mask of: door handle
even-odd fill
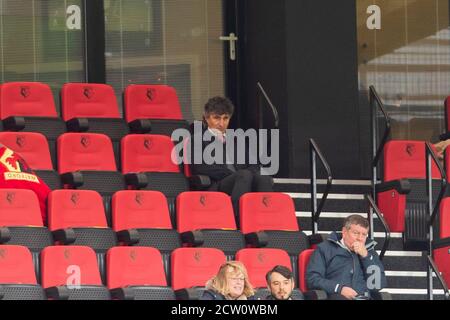
[[[230,60],[235,61],[236,59],[236,41],[238,41],[238,37],[233,33],[230,33],[229,36],[221,36],[219,39],[219,40],[224,41],[229,41],[229,48]]]

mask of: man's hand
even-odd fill
[[[356,241],[353,244],[353,251],[357,254],[361,256],[363,258],[367,257],[368,254],[367,249],[366,249],[364,244],[360,242]]]
[[[343,287],[341,290],[340,294],[344,296],[346,298],[351,300],[352,299],[358,295],[358,293],[356,291],[349,287]]]

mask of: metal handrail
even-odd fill
[[[311,171],[311,204],[312,226],[312,231],[315,235],[318,231],[318,221],[328,195],[331,188],[333,178],[330,167],[324,156],[314,140],[310,138],[310,149]],[[318,157],[321,162],[327,173],[327,184],[319,205],[317,205],[317,163],[316,158]]]
[[[390,120],[384,108],[384,105],[376,90],[374,86],[369,86],[369,99],[371,112],[372,128],[372,164],[372,198],[376,199],[377,170],[377,167],[386,142],[389,137],[391,131],[391,127]],[[384,117],[385,121],[385,130],[381,141],[378,147],[377,145],[377,140],[378,134],[376,117],[377,111],[377,107],[379,108]],[[370,215],[369,219],[369,223],[371,232],[371,237],[373,237],[374,222],[373,221],[373,215]]]
[[[429,217],[428,224],[429,229],[428,233],[429,248],[428,248],[430,256],[433,250],[433,225],[436,218],[441,201],[445,193],[446,189],[446,180],[447,180],[445,172],[441,164],[437,158],[429,142],[426,142],[426,151],[425,155],[426,161],[426,185],[428,205],[428,213]],[[432,181],[433,183],[432,168],[432,160],[433,160],[437,166],[440,172],[441,176],[441,189],[437,199],[434,208],[433,205],[433,188]],[[429,265],[427,270],[428,286],[428,297],[431,301],[433,298],[433,286],[432,265]]]
[[[380,260],[383,260],[385,253],[386,252],[390,242],[391,236],[390,230],[384,218],[372,197],[366,193],[365,197],[368,202],[370,207],[369,209],[369,220],[371,219],[370,215],[372,215],[374,211],[381,222],[383,226],[385,234],[385,240],[381,251],[379,256]],[[371,207],[374,210],[370,210]]]
[[[429,211],[430,216],[429,221],[429,226],[432,227],[437,215],[440,203],[446,191],[447,183],[447,179],[445,171],[433,150],[430,143],[426,141],[426,173],[427,191]],[[441,189],[436,202],[435,206],[433,208],[432,201],[432,165],[431,160],[433,160],[437,166],[440,172],[441,176]],[[432,238],[429,240],[432,241]]]
[[[260,82],[257,82],[257,88],[262,95],[269,106],[272,112],[274,119],[275,125],[275,129],[279,129],[279,115],[277,109],[274,105]],[[262,107],[258,106],[259,110],[258,109],[259,118],[260,124],[259,122],[260,128],[262,125],[262,117],[261,108]]]
[[[372,112],[372,133],[373,151],[373,155],[372,166],[376,167],[378,163],[385,144],[390,134],[391,128],[390,119],[385,110],[384,105],[374,87],[375,86],[369,86],[370,93],[369,97],[370,101],[370,105]],[[384,117],[386,125],[382,140],[377,148],[376,143],[377,136],[376,134],[377,130],[376,121],[376,106],[374,106],[375,102],[377,106],[378,106]]]
[[[446,300],[450,300],[450,294],[449,289],[445,281],[439,271],[433,259],[429,254],[427,257],[428,262],[428,266],[432,269],[441,285],[444,291],[444,295]],[[429,287],[429,289],[429,294],[432,301],[433,295],[432,289],[431,287],[431,292]]]

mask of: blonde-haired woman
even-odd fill
[[[221,266],[217,275],[208,281],[206,285],[206,292],[205,290],[200,300],[241,300],[254,299],[254,290],[248,279],[247,271],[244,265],[238,261],[230,261],[225,263]]]

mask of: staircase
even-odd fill
[[[427,273],[426,254],[419,251],[402,251],[402,233],[391,233],[391,240],[383,261],[385,268],[388,286],[382,290],[392,294],[393,299],[400,300],[422,300],[427,299]],[[352,214],[358,214],[367,217],[368,205],[363,195],[371,193],[371,185],[369,180],[334,180],[319,220],[319,233],[329,233],[333,231],[341,231],[343,219]],[[294,199],[299,226],[307,235],[311,234],[312,227],[311,212],[310,179],[275,179],[275,191],[287,193]],[[377,249],[379,254],[385,239],[385,233],[380,223],[374,215],[375,242],[378,242]],[[443,291],[435,278],[434,285],[434,300],[443,299]],[[319,180],[318,185],[318,196],[320,201],[326,182]]]

